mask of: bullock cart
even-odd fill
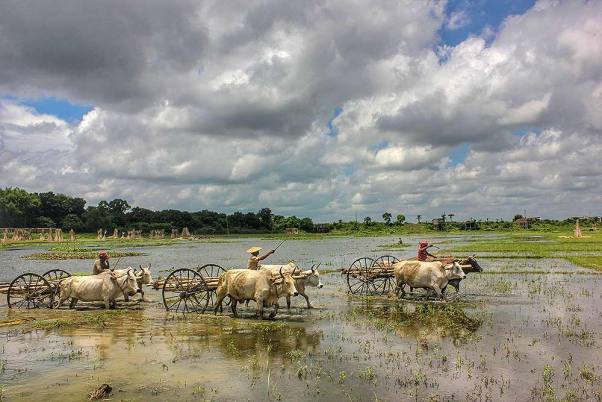
[[[202,313],[214,307],[216,297],[215,293],[220,275],[227,270],[216,264],[205,264],[194,269],[184,268],[177,269],[171,272],[166,278],[155,281],[151,286],[155,289],[161,289],[162,293],[162,298],[165,309],[169,311],[185,313],[192,312],[198,312]]]
[[[52,308],[54,300],[58,293],[59,283],[61,280],[71,276],[71,274],[61,269],[53,269],[46,272],[41,275],[29,272],[17,276],[14,280],[9,283],[0,283],[0,293],[6,293],[7,302],[8,308],[24,308],[28,309],[45,307]]]
[[[393,265],[400,260],[394,256],[386,255],[374,259],[367,257],[361,257],[356,260],[347,268],[343,268],[341,271],[346,278],[349,293],[357,295],[385,295],[396,290]],[[460,266],[467,272],[480,272],[483,270],[472,256],[468,258],[459,260]],[[442,258],[442,261],[451,261],[451,258]],[[450,282],[450,284],[458,289],[455,283]]]
[[[157,290],[161,289],[163,303],[166,310],[178,313],[185,313],[194,312],[203,313],[208,310],[212,310],[215,306],[216,298],[216,292],[220,275],[227,270],[216,264],[206,264],[195,269],[183,268],[177,269],[173,271],[164,279],[155,281],[151,286]],[[231,301],[227,296],[222,304],[229,305]],[[293,275],[294,279],[303,278],[303,274]],[[276,279],[274,283],[278,283],[282,279]]]

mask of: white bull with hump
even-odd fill
[[[134,296],[139,289],[136,277],[132,269],[128,269],[125,274],[119,276],[115,275],[111,272],[104,272],[97,275],[83,276],[72,276],[62,280],[59,285],[59,299],[57,307],[60,307],[68,298],[72,298],[69,308],[74,308],[78,300],[90,302],[93,301],[103,301],[107,309],[115,306],[115,300],[123,295]]]
[[[404,287],[407,283],[411,288],[421,288],[433,290],[439,298],[443,298],[442,290],[446,287],[450,280],[457,279],[464,279],[466,275],[457,261],[445,266],[439,261],[428,262],[412,260],[407,261],[399,261],[393,265],[396,284],[401,290],[403,297],[405,293]]]
[[[305,292],[306,286],[310,286],[319,288],[323,287],[318,269],[320,264],[312,266],[310,270],[301,271],[301,269],[293,262],[289,262],[288,264],[280,265],[261,265],[261,269],[269,270],[273,275],[278,273],[281,268],[283,273],[284,272],[290,273],[294,275],[295,285],[299,295],[303,296],[306,301],[308,310],[309,309],[313,308],[309,300],[308,296]],[[287,307],[289,310],[291,303],[291,297],[286,295]]]
[[[269,307],[274,306],[274,310],[270,313],[269,318],[275,317],[279,308],[278,299],[284,296],[296,296],[298,293],[295,286],[295,282],[290,273],[284,273],[281,269],[275,277],[270,271],[266,270],[233,269],[225,272],[219,277],[218,285],[216,291],[217,298],[214,311],[216,315],[219,308],[221,310],[223,298],[230,295],[232,312],[237,317],[236,307],[238,302],[249,300],[254,300],[257,304],[257,314],[264,320],[263,311],[264,307]]]
[[[145,301],[143,285],[150,284],[152,283],[152,277],[150,269],[152,264],[149,264],[148,267],[142,267],[140,264],[140,271],[136,271],[134,268],[134,273],[137,280],[138,288],[138,292],[141,293],[140,301]],[[132,270],[132,267],[128,267],[127,269],[117,269],[113,271],[116,276],[120,276],[126,274],[128,270]],[[129,295],[124,293],[124,298],[126,302],[129,301]]]

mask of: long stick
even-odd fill
[[[274,250],[275,252],[286,240],[286,239],[282,241]]]
[[[117,261],[114,266],[112,270],[115,270],[116,269],[118,264],[119,264],[121,257],[122,256],[118,257]]]

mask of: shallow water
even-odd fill
[[[159,303],[142,304],[140,309],[114,314],[99,322],[42,330],[27,330],[29,324],[0,329],[2,348],[0,378],[5,400],[85,400],[88,393],[104,382],[114,386],[113,400],[390,400],[521,400],[571,396],[579,401],[600,399],[602,309],[600,305],[601,276],[558,259],[509,260],[491,258],[478,260],[487,273],[468,275],[458,296],[451,291],[448,302],[404,302],[382,297],[361,298],[348,296],[343,278],[337,272],[323,276],[324,289],[308,289],[316,309],[307,311],[302,298],[294,298],[291,312],[282,309],[274,322],[261,322],[252,318],[253,308],[242,311],[243,318],[235,319],[228,315],[175,315],[164,311]],[[377,252],[377,245],[394,242],[397,238],[340,239],[313,241],[290,241],[278,249],[278,256],[293,256],[302,265],[319,259],[327,269],[350,264],[357,256],[391,254],[401,257],[414,254],[414,248],[391,252]],[[131,265],[151,261],[154,267],[193,266],[208,262],[236,266],[245,262],[244,250],[251,242],[270,248],[272,242],[246,239],[225,244],[207,244],[144,248],[145,257],[131,257]],[[1,310],[0,319],[30,318],[42,322],[54,317],[102,316],[103,311]],[[13,252],[0,252],[1,265],[18,273],[26,267],[39,273],[64,262],[15,260]],[[69,261],[74,271],[82,271],[87,261]],[[160,294],[150,290],[147,297],[158,301]]]

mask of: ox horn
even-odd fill
[[[284,278],[284,276],[282,272],[282,266],[279,271],[280,275],[282,278],[283,280]]]

